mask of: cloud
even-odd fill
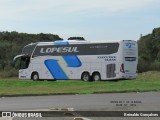
[[[67,15],[84,14],[88,15],[88,14],[92,15],[97,14],[111,14],[125,12],[133,11],[139,9],[143,9],[153,4],[159,0],[57,0],[59,1],[55,0],[1,0],[0,3],[0,19],[27,19],[29,18],[30,19],[37,15],[39,15],[39,17],[42,15],[48,14],[53,15]]]
[[[37,33],[40,32],[50,32],[60,34],[63,36],[71,36],[78,35],[90,38],[97,39],[101,39],[98,37],[107,38],[112,38],[119,37],[123,38],[125,33],[125,36],[137,36],[137,31],[141,33],[146,29],[146,31],[152,29],[153,26],[159,25],[159,8],[160,0],[0,0],[0,22],[2,30],[7,30],[11,31],[15,30],[21,32]],[[132,30],[128,30],[129,27]],[[115,37],[115,32],[117,34]],[[134,35],[134,31],[136,32]]]

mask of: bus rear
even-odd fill
[[[127,79],[132,79],[136,78],[137,74],[137,70],[138,58],[138,49],[137,42],[132,40],[123,40],[121,44],[122,44],[122,59],[123,63],[121,63],[120,70],[120,71],[122,74],[122,78]]]

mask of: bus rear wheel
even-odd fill
[[[81,76],[81,78],[82,80],[87,82],[90,81],[90,74],[88,72],[84,72]]]
[[[32,74],[32,80],[34,81],[38,81],[39,79],[39,77],[38,72],[37,74],[36,72]]]
[[[100,81],[101,79],[101,77],[99,73],[97,72],[95,73],[93,73],[92,78],[93,81]]]

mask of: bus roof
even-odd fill
[[[132,41],[137,42],[133,40],[107,40],[93,41],[87,41],[73,40],[56,40],[58,41],[48,42],[37,42],[38,45],[52,45],[53,43],[53,45],[57,43],[64,43],[68,42],[70,44],[81,44],[94,43],[114,43],[122,41]],[[29,45],[30,45],[30,44],[29,43]]]

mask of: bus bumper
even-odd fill
[[[30,79],[30,78],[26,71],[24,70],[19,70],[19,79]]]
[[[132,74],[134,73],[130,74],[124,74],[122,75],[122,79],[135,79],[137,77],[137,73]]]

